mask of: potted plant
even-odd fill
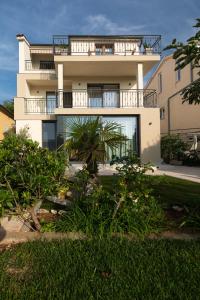
[[[153,49],[150,43],[145,42],[143,43],[144,51],[147,55],[148,55],[153,53]]]
[[[64,201],[66,197],[68,190],[69,192],[69,187],[63,186],[65,187],[60,187],[58,191],[58,198],[62,201]]]
[[[68,45],[66,44],[61,44],[60,46],[59,44],[60,53],[61,55],[65,55],[68,54]]]

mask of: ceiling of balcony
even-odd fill
[[[143,70],[145,76],[159,60],[160,56],[158,55],[153,55],[150,57],[140,57],[142,58],[132,56],[120,57],[113,56],[112,58],[107,56],[101,57],[100,58],[87,56],[82,57],[78,56],[55,56],[54,59],[56,63],[56,69],[57,67],[57,63],[64,63],[64,76],[68,77],[72,76],[96,76],[107,77],[111,76],[115,77],[126,76],[137,76],[137,63],[142,62],[144,67]]]

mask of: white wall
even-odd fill
[[[27,44],[26,40],[20,40],[19,43],[19,73],[23,73],[25,70],[25,60],[29,60],[31,59],[30,50],[28,43]]]
[[[41,147],[42,145],[42,121],[40,120],[16,120],[16,132],[19,133],[20,129],[22,129],[26,127],[28,128],[28,132],[30,136],[30,137],[33,141],[37,141]]]

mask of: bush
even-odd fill
[[[167,135],[161,138],[161,156],[163,159],[165,163],[170,163],[171,160],[182,160],[184,156],[184,153],[187,149],[187,144],[183,141],[181,139],[179,136],[180,135]]]
[[[4,189],[0,189],[0,217],[2,217],[4,213],[5,209],[12,209],[14,206],[14,202],[12,194],[8,191]]]
[[[36,200],[44,199],[48,195],[53,194],[59,184],[63,179],[67,161],[65,153],[61,152],[52,152],[47,149],[39,147],[38,143],[27,138],[24,132],[21,134],[11,134],[7,135],[0,145],[0,184],[12,193],[12,196],[17,203],[23,206],[31,205]]]
[[[93,190],[88,193],[88,191],[76,200],[71,212],[63,216],[60,220],[56,222],[55,227],[56,231],[81,231],[90,235],[101,235],[118,232],[122,232],[125,233],[130,232],[142,235],[159,231],[163,225],[164,217],[164,213],[152,195],[152,191],[150,176],[145,175],[146,171],[151,169],[149,164],[142,165],[136,157],[130,157],[126,159],[121,167],[117,167],[119,173],[117,174],[118,178],[117,184],[111,192],[106,191],[101,185],[94,185]],[[80,177],[80,172],[78,176]]]
[[[184,165],[193,166],[200,166],[200,159],[199,154],[196,150],[192,150],[187,153],[186,152],[183,159],[183,163]]]

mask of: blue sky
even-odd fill
[[[1,38],[0,47],[0,102],[6,99],[13,98],[16,94],[16,75],[18,67],[18,45],[15,37],[17,33],[24,33],[32,43],[52,43],[52,34],[161,34],[163,38],[162,45],[164,46],[168,43],[175,37],[184,42],[188,37],[194,33],[192,26],[194,23],[194,19],[200,17],[200,0],[101,0],[97,1],[93,0],[0,0],[0,34]]]

